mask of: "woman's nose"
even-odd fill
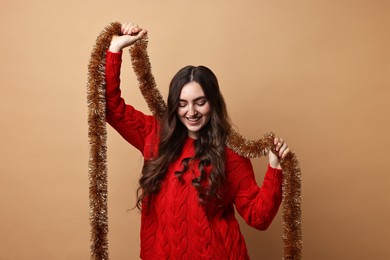
[[[197,112],[194,106],[190,105],[187,113],[188,116],[193,116],[197,114]]]

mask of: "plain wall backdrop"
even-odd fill
[[[390,169],[389,164],[390,102],[390,2],[385,0],[297,1],[218,1],[193,0],[171,1],[79,1],[26,0],[22,1],[2,1],[0,13],[1,38],[0,47],[1,74],[0,159],[0,260],[38,259],[89,259],[88,147],[86,90],[87,68],[91,51],[97,36],[112,21],[132,21],[149,30],[149,54],[154,75],[162,93],[166,98],[168,82],[180,67],[190,64],[208,66],[217,74],[232,120],[244,137],[255,139],[270,131],[285,138],[300,158],[303,176],[303,259],[390,259]],[[111,259],[138,259],[140,213],[130,209],[134,206],[137,183],[142,163],[141,155],[108,126],[109,214],[109,242]],[[282,259],[282,221],[280,212],[267,232],[260,232],[241,224],[252,259]],[[127,101],[144,112],[149,112],[139,92],[126,50],[122,69],[123,93]],[[265,158],[253,160],[259,184],[264,176],[266,163]]]

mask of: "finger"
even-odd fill
[[[288,147],[287,143],[283,143],[283,144],[279,149],[279,156],[282,156],[285,150],[289,148]]]
[[[144,37],[144,35],[148,32],[144,29],[143,29],[138,33],[136,34],[138,35],[131,35],[131,36],[133,39],[133,43],[139,40],[143,37]]]
[[[122,34],[126,34],[130,35],[135,32],[132,31],[135,31],[135,28],[138,28],[138,25],[131,23],[126,23],[122,25]]]
[[[136,36],[137,40],[142,38],[143,37],[147,34],[147,30],[145,29],[141,29],[143,30],[140,30]]]
[[[284,142],[283,138],[279,138],[275,137],[274,139],[274,143],[275,145],[279,142]]]
[[[286,148],[281,156],[283,158],[284,158],[289,154],[290,150],[288,147],[287,150]]]
[[[284,142],[282,138],[279,138],[275,148],[277,152],[278,151],[279,151],[282,146],[283,146]]]
[[[130,32],[129,34],[135,36],[133,35],[137,35],[141,30],[138,25],[133,25],[132,27],[131,25]]]
[[[121,31],[123,34],[123,32],[127,25],[127,23],[122,23],[121,26]]]

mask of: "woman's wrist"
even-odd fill
[[[269,162],[269,166],[274,169],[282,170],[281,164],[279,162],[277,163],[273,162]]]
[[[108,50],[111,52],[116,53],[122,52],[122,47],[117,45],[118,44],[116,44],[112,42],[110,45]]]

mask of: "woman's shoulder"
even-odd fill
[[[236,152],[229,148],[225,148],[225,157],[226,155],[225,168],[226,186],[229,191],[229,194],[235,194],[239,188],[240,184],[244,180],[250,180],[250,182],[255,179],[254,174],[253,167],[250,159],[246,157],[240,155]]]
[[[225,147],[225,152],[226,160],[229,161],[250,161],[250,159],[246,157],[241,155],[237,152],[226,146]]]
[[[243,156],[238,154],[238,153],[227,147],[225,147],[226,168],[228,172],[236,169],[239,168],[252,169],[252,164],[249,158]]]

